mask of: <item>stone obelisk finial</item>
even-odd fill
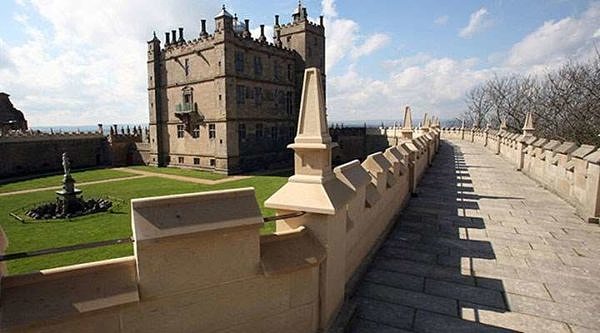
[[[422,125],[423,126],[419,129],[423,132],[429,132],[429,120],[428,115],[429,114],[425,113]]]
[[[525,123],[523,129],[523,134],[526,136],[532,136],[535,130],[533,120],[533,116],[532,112],[528,112],[526,118]]]
[[[502,118],[500,126],[500,131],[506,131],[508,128],[506,121],[506,118]]]
[[[413,135],[412,120],[411,110],[410,106],[406,106],[405,109],[403,126],[401,130],[401,135],[402,139],[412,139]]]
[[[265,207],[286,210],[302,211],[323,214],[335,214],[336,209],[345,203],[349,194],[344,189],[344,185],[333,175],[331,160],[331,150],[338,145],[332,142],[328,129],[321,72],[316,68],[309,68],[305,71],[297,133],[294,142],[287,147],[294,150],[295,173],[282,188],[265,201]]]

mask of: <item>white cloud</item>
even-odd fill
[[[449,20],[449,16],[447,15],[437,17],[434,21],[434,24],[441,26],[445,26],[448,22]]]
[[[272,25],[265,25],[264,30],[264,34],[268,42],[273,42],[274,30]],[[258,39],[260,36],[260,26],[255,27],[257,28],[250,29],[251,34],[253,39]]]
[[[332,121],[339,121],[357,119],[394,119],[401,120],[403,115],[401,105],[410,105],[418,116],[426,112],[433,113],[447,117],[460,112],[464,106],[463,99],[465,92],[484,80],[492,77],[495,69],[477,69],[478,60],[470,58],[462,60],[447,58],[437,58],[424,54],[418,54],[390,61],[384,65],[388,72],[388,76],[381,80],[376,80],[356,72],[356,68],[352,66],[348,68],[347,73],[338,77],[330,78],[328,82],[328,110]]]
[[[506,65],[512,67],[525,69],[534,72],[555,67],[572,58],[584,58],[592,54],[599,43],[594,38],[600,28],[600,3],[594,3],[579,17],[569,17],[556,21],[548,21],[513,46],[508,53]]]
[[[358,23],[352,20],[343,18],[339,18],[334,0],[322,0],[322,14],[324,14],[326,39],[326,71],[327,73],[341,61],[347,57],[354,61],[361,57],[369,55],[385,46],[390,42],[390,38],[387,34],[381,33],[376,33],[364,36],[360,32],[360,27]]]
[[[490,26],[492,21],[489,17],[489,13],[485,7],[483,7],[478,10],[470,15],[469,23],[463,28],[459,31],[459,36],[463,38],[471,38],[475,34]]]
[[[444,117],[453,117],[464,111],[464,96],[467,91],[497,74],[520,73],[541,74],[559,66],[570,60],[583,60],[593,56],[600,45],[595,36],[600,28],[600,3],[594,3],[580,16],[568,17],[558,21],[546,22],[501,54],[491,54],[487,60],[488,65],[482,64],[476,58],[456,59],[445,57],[434,57],[426,53],[419,53],[386,61],[381,64],[388,74],[379,80],[371,78],[368,73],[360,73],[355,66],[348,67],[346,73],[336,77],[328,77],[328,111],[333,122],[357,119],[401,119],[402,113],[401,106],[407,104],[412,106],[417,118],[425,112],[438,114]]]
[[[368,55],[385,46],[390,42],[390,38],[387,34],[377,33],[372,35],[371,35],[360,45],[356,46],[355,51],[351,54],[355,58]]]
[[[163,38],[160,32],[181,26],[186,28],[186,37],[191,40],[199,31],[201,17],[212,18],[215,13],[204,11],[212,8],[216,12],[220,6],[217,2],[199,4],[195,1],[185,0],[158,3],[148,6],[144,0],[95,0],[75,2],[67,0],[23,0],[13,18],[21,26],[27,37],[23,42],[0,43],[0,90],[10,93],[14,104],[25,113],[31,125],[81,125],[102,122],[129,122],[134,123],[147,122],[146,72],[146,40],[151,38],[153,29],[158,29],[158,37]]]
[[[322,0],[322,14],[327,17],[337,17],[337,12],[335,6],[335,0]]]

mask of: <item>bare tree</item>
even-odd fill
[[[517,132],[522,128],[525,116],[530,111],[534,113],[537,135],[545,137],[591,144],[600,144],[600,79],[600,53],[597,52],[595,58],[590,61],[581,63],[569,62],[555,71],[550,72],[540,78],[532,76],[513,75],[501,77],[496,76],[481,85],[474,88],[466,94],[467,111],[462,115],[468,123],[481,127],[488,123],[497,128],[502,119],[506,119],[510,129]]]

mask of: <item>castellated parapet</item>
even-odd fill
[[[7,157],[0,166],[0,177],[17,177],[48,172],[53,172],[61,169],[61,155],[66,151],[71,157],[73,169],[83,168],[143,164],[147,164],[149,157],[148,129],[142,130],[140,126],[132,129],[128,127],[119,129],[116,125],[111,126],[110,135],[104,135],[101,124],[97,131],[84,132],[80,131],[66,132],[16,131],[11,131],[0,136],[0,155]]]
[[[201,31],[191,40],[186,39],[182,28],[165,33],[164,44],[156,36],[148,42],[148,84],[150,139],[150,164],[160,166],[173,166],[203,169],[225,173],[237,173],[256,169],[280,167],[291,164],[291,155],[285,146],[294,136],[304,69],[309,65],[319,67],[324,72],[325,57],[324,26],[309,22],[307,16],[301,19],[294,16],[294,24],[274,28],[278,33],[272,43],[268,42],[262,25],[260,36],[251,36],[249,19],[243,22],[223,8],[214,19],[214,33],[208,33],[205,20],[201,21]],[[318,43],[313,45],[315,38],[306,36],[318,36]],[[285,38],[281,38],[281,32],[285,32]]]
[[[259,235],[263,221],[253,188],[248,188],[131,200],[134,256],[48,270],[33,274],[3,277],[1,283],[0,324],[4,332],[45,331],[79,332],[92,330],[106,332],[322,332],[329,328],[346,296],[345,288],[355,274],[360,274],[360,264],[390,229],[411,193],[411,182],[416,182],[426,171],[430,161],[426,158],[435,154],[439,129],[433,128],[425,135],[415,133],[414,139],[404,141],[367,157],[361,164],[358,159],[332,169],[331,160],[332,141],[328,138],[322,87],[318,69],[310,69],[299,119],[299,130],[292,146],[296,154],[296,174],[289,179],[288,186],[305,185],[319,195],[314,198],[303,192],[304,206],[294,196],[285,196],[286,187],[265,202],[277,209],[276,233],[269,235]],[[7,244],[0,231],[0,250]],[[325,195],[330,200],[318,203]]]
[[[571,142],[564,142],[537,137],[535,133],[533,114],[528,112],[522,134],[508,131],[503,123],[499,130],[471,128],[471,137],[465,137],[466,128],[442,128],[441,137],[469,140],[476,144],[483,145],[493,152],[509,160],[517,169],[538,182],[547,189],[555,193],[576,207],[579,214],[585,219],[589,221],[597,222],[600,217],[600,151],[597,147],[589,145],[581,145]]]

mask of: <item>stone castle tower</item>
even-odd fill
[[[249,19],[243,22],[223,8],[214,18],[214,34],[208,33],[205,19],[201,20],[200,33],[191,40],[185,40],[182,28],[165,33],[165,41],[163,45],[156,35],[148,43],[148,84],[150,139],[150,164],[158,166],[176,166],[203,169],[226,173],[235,173],[292,163],[292,153],[286,147],[295,135],[304,71],[306,67],[318,67],[325,83],[325,43],[323,19],[318,23],[309,22],[306,8],[299,4],[292,16],[292,23],[279,24],[279,15],[275,16],[273,43],[268,42],[264,32],[264,25],[260,25],[260,36],[251,36]]]

